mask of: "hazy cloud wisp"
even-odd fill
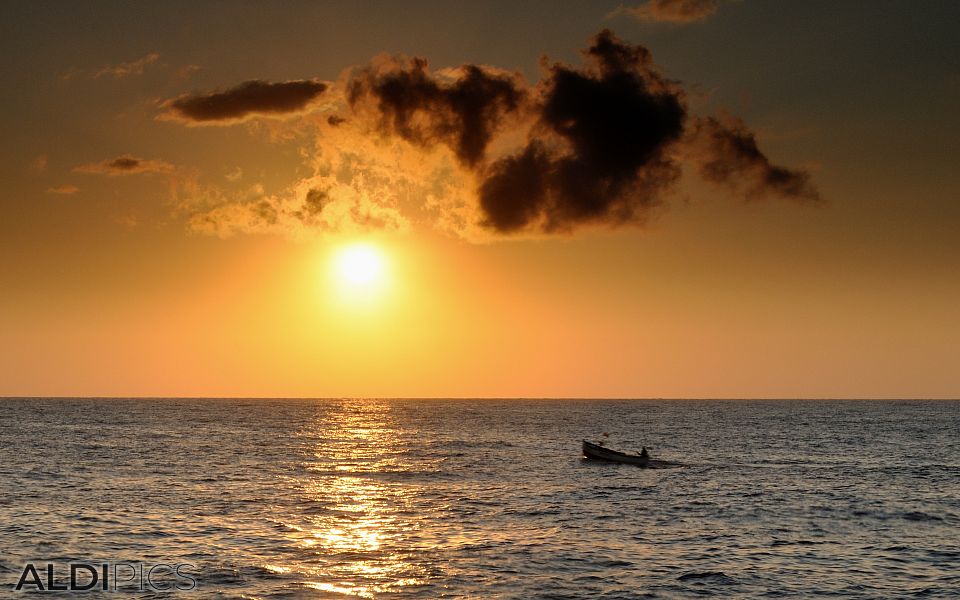
[[[167,174],[173,172],[175,166],[163,160],[138,158],[130,155],[123,155],[114,159],[110,159],[95,163],[88,163],[74,167],[73,171],[78,173],[117,176],[139,174]]]
[[[678,24],[686,24],[705,20],[716,12],[720,5],[720,0],[648,0],[639,6],[622,8],[621,11],[643,21],[662,22]]]
[[[821,201],[820,193],[815,187],[808,172],[775,165],[759,150],[755,137],[742,120],[728,116],[712,116],[704,118],[697,118],[692,133],[692,151],[699,164],[699,173],[706,181],[726,186],[750,199],[773,196],[782,198],[815,203]]]
[[[71,195],[80,190],[77,186],[70,184],[64,184],[57,186],[48,188],[46,191],[49,193],[61,195]]]
[[[110,76],[116,79],[121,79],[129,76],[142,75],[147,67],[157,62],[160,58],[160,53],[150,53],[139,59],[129,62],[125,62],[115,65],[104,67],[94,74],[94,78],[98,79],[105,76]]]

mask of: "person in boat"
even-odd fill
[[[649,459],[650,457],[647,448],[643,446],[639,456],[644,459]]]

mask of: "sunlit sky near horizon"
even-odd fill
[[[960,353],[960,4],[954,2],[686,1],[624,2],[284,2],[7,2],[0,5],[3,136],[0,153],[0,396],[543,397],[959,397]]]

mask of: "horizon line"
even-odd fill
[[[141,396],[106,395],[73,396],[51,395],[0,395],[0,401],[33,399],[40,400],[288,400],[292,401],[327,400],[449,400],[457,401],[466,400],[488,401],[507,400],[536,401],[564,400],[569,401],[959,401],[960,397],[765,397],[742,397],[736,396],[702,397],[668,396],[659,397],[595,396],[188,396],[184,395],[158,396],[147,395]]]

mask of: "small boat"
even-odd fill
[[[647,456],[642,456],[635,454],[629,454],[617,451],[611,450],[602,446],[583,440],[582,452],[584,457],[590,459],[610,461],[646,467],[650,465],[651,459]]]

